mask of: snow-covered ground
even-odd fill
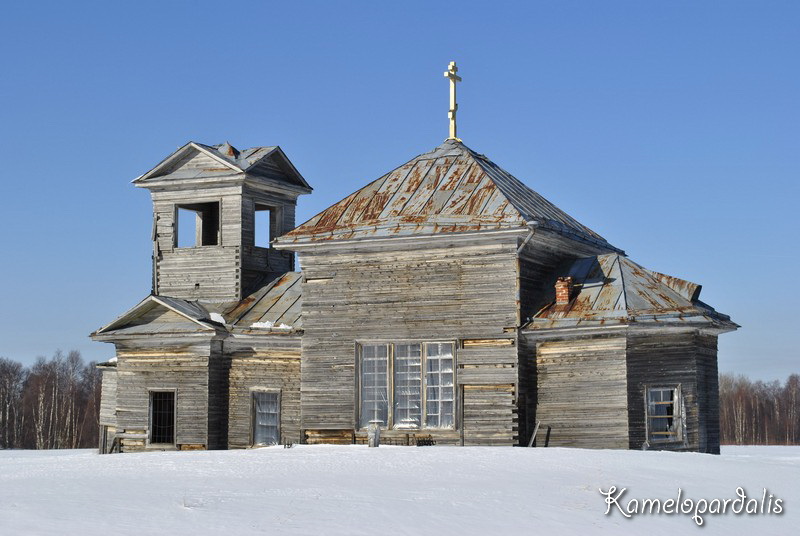
[[[755,534],[759,536],[799,534],[800,520],[800,447],[727,447],[721,456],[657,452],[586,450],[550,448],[430,447],[299,446],[289,449],[279,447],[242,451],[148,453],[98,456],[94,451],[0,451],[0,534],[98,534],[314,534],[429,535],[620,534]],[[624,506],[632,499],[670,499],[682,489],[682,499],[736,499],[737,486],[760,502],[764,488],[782,501],[782,515],[703,515],[704,525],[697,527],[690,514],[635,515],[627,520],[615,509],[605,516],[606,502],[598,490],[613,487],[628,489],[618,502]]]

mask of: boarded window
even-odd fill
[[[366,344],[361,345],[359,373],[360,397],[359,428],[366,428],[372,420],[378,420],[382,426],[398,429],[441,428],[450,429],[455,428],[455,413],[454,344],[450,342],[416,342],[418,343]]]
[[[647,389],[646,397],[648,437],[650,442],[678,441],[682,440],[682,425],[680,395],[680,389],[678,385],[673,387],[652,387]]]
[[[252,444],[256,446],[274,445],[279,443],[280,439],[280,398],[278,392],[254,391],[252,394],[252,420],[253,426],[252,435],[253,439]]]
[[[384,427],[388,422],[388,345],[383,344],[379,345],[362,345],[360,375],[360,397],[361,403],[359,424],[361,428],[366,428],[372,420],[379,421]]]
[[[181,248],[215,245],[219,245],[220,217],[219,202],[180,204],[176,205],[175,246]]]
[[[150,391],[150,444],[175,444],[175,391]]]

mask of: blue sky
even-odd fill
[[[702,298],[744,327],[720,338],[720,369],[767,380],[800,371],[795,311],[800,295],[794,279],[800,271],[797,246],[800,156],[800,68],[800,4],[793,2],[460,2],[456,3],[176,2],[64,2],[5,5],[0,16],[0,48],[5,52],[0,77],[0,141],[5,159],[1,176],[0,355],[28,363],[57,349],[78,349],[90,360],[112,357],[113,346],[89,341],[87,334],[131,307],[150,291],[150,196],[129,183],[189,139],[210,144],[228,141],[237,147],[280,144],[316,191],[300,200],[298,223],[415,155],[437,146],[447,135],[448,85],[442,74],[450,60],[457,60],[464,80],[459,87],[459,134],[467,145],[485,154],[646,267],[704,284]]]

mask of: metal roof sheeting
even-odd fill
[[[258,333],[283,333],[302,329],[301,309],[302,289],[302,276],[300,272],[288,272],[241,301],[234,308],[229,310],[225,315],[234,329],[241,330],[251,330]],[[253,324],[261,324],[262,327],[253,327]],[[279,328],[282,324],[290,328]],[[271,323],[272,329],[265,326]]]
[[[574,286],[571,300],[565,305],[551,304],[540,311],[525,328],[534,330],[619,324],[650,323],[687,325],[694,324],[712,326],[723,331],[729,331],[738,328],[730,319],[699,300],[700,285],[648,270],[625,257],[617,254],[609,254],[576,260],[563,275],[572,277]]]
[[[287,272],[239,302],[217,303],[185,300],[162,296],[149,296],[144,300],[110,324],[96,331],[93,335],[129,335],[182,334],[207,330],[245,331],[249,333],[267,334],[285,334],[294,333],[302,329],[301,314],[301,301],[302,277],[300,272]],[[136,319],[158,306],[171,310],[185,318],[185,322],[157,322],[139,323]],[[211,317],[221,314],[220,322]],[[261,324],[256,328],[252,324]]]
[[[420,155],[338,202],[278,239],[277,244],[394,236],[504,229],[525,226],[531,222],[612,248],[601,236],[583,225],[488,159],[455,140],[449,140],[430,152]]]

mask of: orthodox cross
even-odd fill
[[[456,83],[462,81],[461,77],[456,74],[458,70],[454,61],[449,63],[448,70],[444,72],[444,76],[450,80],[450,107],[448,115],[450,121],[449,124],[449,135],[448,140],[462,141],[457,137],[456,130],[456,114],[458,107],[456,100]]]

